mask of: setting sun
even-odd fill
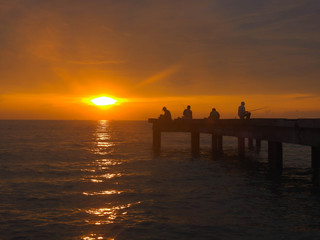
[[[101,106],[110,105],[114,104],[118,101],[109,97],[100,97],[98,98],[92,99],[90,100],[93,104]]]

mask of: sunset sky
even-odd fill
[[[291,118],[320,117],[320,0],[112,0],[0,0],[0,47],[1,51],[0,66],[0,119],[102,119],[141,120],[159,116],[164,105],[170,110],[174,118],[181,116],[186,105],[191,105],[195,118],[207,117],[212,107],[217,108],[223,118],[235,118],[240,101],[245,101],[248,110],[264,108],[253,113],[252,117],[286,117]],[[105,107],[91,105],[89,99],[102,96],[112,97],[118,100],[117,104]]]

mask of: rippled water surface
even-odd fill
[[[236,139],[224,137],[224,154],[220,156],[213,156],[210,149],[210,136],[205,135],[201,136],[201,153],[199,157],[193,158],[190,153],[190,135],[182,133],[177,134],[171,133],[163,134],[163,146],[160,156],[155,156],[152,151],[152,135],[151,126],[146,122],[96,121],[0,121],[0,239],[86,239],[246,239],[320,239],[320,202],[319,187],[312,182],[310,151],[308,147],[292,145],[284,145],[284,169],[281,177],[274,178],[267,164],[267,146],[263,141],[261,151],[247,150],[245,161],[237,158]]]

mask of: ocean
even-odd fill
[[[237,143],[235,138],[224,137],[224,153],[218,156],[211,154],[211,135],[201,135],[201,151],[199,156],[193,158],[190,152],[190,135],[186,133],[164,133],[162,139],[162,149],[160,155],[155,155],[152,150],[152,126],[145,121],[65,121],[1,120],[0,125],[0,240],[41,239],[83,240],[166,239],[182,240],[192,239],[320,239],[320,196],[319,185],[312,182],[311,156],[309,147],[289,144],[284,144],[284,168],[281,176],[275,177],[269,168],[267,158],[267,143],[262,141],[261,152],[246,149],[246,159],[239,159],[237,155]]]

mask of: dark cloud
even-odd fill
[[[173,95],[204,94],[263,93],[279,93],[294,92],[315,94],[319,92],[320,62],[319,53],[320,33],[319,1],[276,0],[223,0],[211,1],[207,0],[167,1],[111,1],[101,0],[55,1],[30,0],[26,1],[1,1],[0,6],[1,20],[0,29],[0,49],[4,56],[0,61],[0,79],[3,90],[32,92],[37,91],[58,92],[73,91],[75,85],[82,86],[104,82],[103,87],[115,88],[116,84],[126,89],[131,94],[144,95],[157,95],[168,94]],[[176,71],[166,71],[173,66],[181,66]],[[155,76],[159,76],[156,81],[148,81]]]

